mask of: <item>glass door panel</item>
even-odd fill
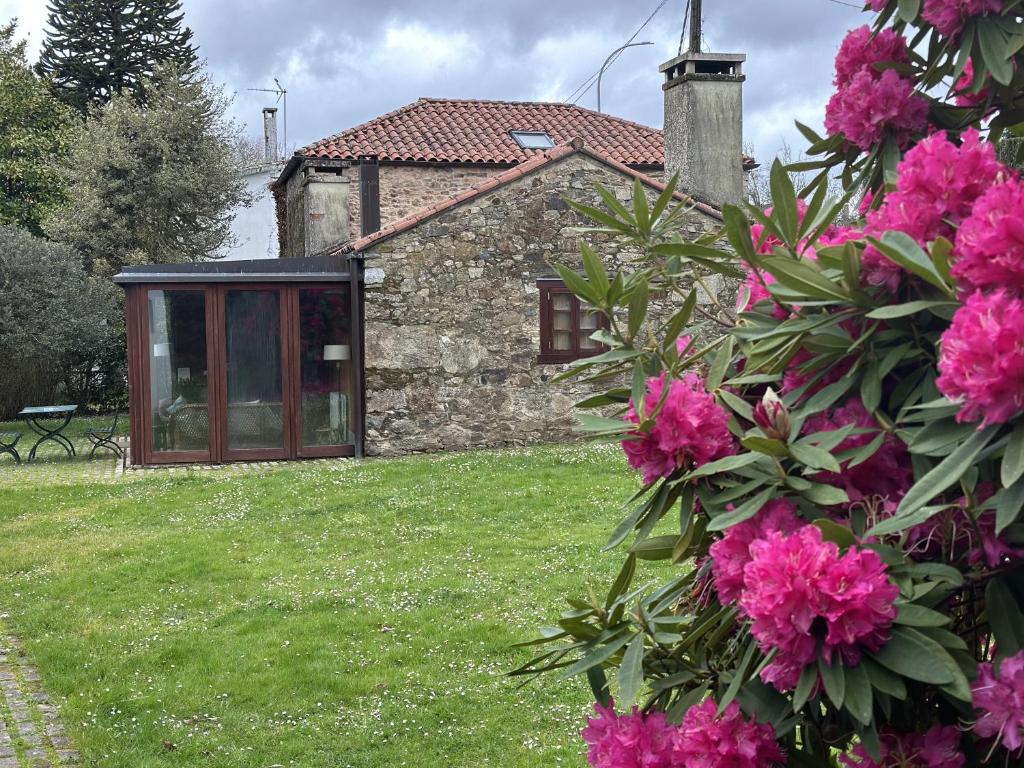
[[[306,455],[314,455],[318,447],[354,444],[353,378],[348,287],[342,288],[311,288],[298,290],[301,424],[301,445]]]
[[[234,451],[284,452],[285,447],[285,414],[282,379],[281,320],[281,294],[279,290],[225,290],[224,295],[226,385],[226,450]]]
[[[203,290],[149,290],[148,295],[148,339],[150,448],[154,453],[209,454],[209,410],[206,314],[206,296]]]

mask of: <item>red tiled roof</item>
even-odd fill
[[[465,202],[510,183],[543,167],[576,153],[581,152],[629,176],[636,178],[652,188],[662,191],[666,188],[666,184],[642,173],[587,146],[581,138],[574,138],[570,142],[542,152],[536,152],[526,161],[510,169],[482,181],[444,200],[416,211],[402,218],[390,222],[378,231],[328,250],[328,255],[337,255],[363,251]],[[696,209],[721,220],[721,212],[712,206],[697,200],[677,190],[673,196],[682,202],[691,203]]]
[[[422,98],[416,102],[308,146],[299,151],[301,155],[343,160],[354,159],[362,155],[376,155],[383,161],[413,161],[517,164],[536,156],[537,150],[521,149],[509,131],[545,131],[558,145],[579,137],[607,158],[630,165],[661,166],[664,162],[664,140],[660,130],[570,104]]]

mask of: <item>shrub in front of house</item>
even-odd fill
[[[535,641],[542,653],[512,674],[586,675],[598,701],[581,735],[595,767],[908,766],[927,768],[1021,764],[1024,759],[1024,246],[1024,186],[1017,172],[996,159],[1002,134],[1021,134],[1024,30],[1019,2],[1008,0],[870,0],[874,23],[851,32],[836,58],[836,94],[828,105],[824,138],[802,125],[811,159],[794,169],[819,175],[799,194],[781,164],[772,168],[772,210],[725,206],[723,232],[690,244],[673,235],[671,189],[651,203],[638,185],[632,207],[585,208],[599,230],[642,246],[650,256],[642,270],[608,274],[593,251],[584,247],[585,275],[561,269],[566,285],[610,319],[595,335],[610,351],[578,363],[572,374],[617,383],[582,404],[581,424],[596,435],[618,439],[641,484],[606,547],[628,550],[615,583],[580,599]],[[698,307],[692,275],[711,271],[743,282],[737,307]],[[664,325],[647,322],[648,296],[678,295],[678,310]],[[827,200],[828,176],[841,175],[846,196]],[[858,200],[862,218],[851,227],[835,223]]]

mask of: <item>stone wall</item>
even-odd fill
[[[587,225],[563,200],[568,197],[600,206],[592,185],[598,181],[628,200],[633,179],[579,152],[494,191],[463,204],[377,245],[367,253],[367,266],[383,268],[384,279],[380,287],[366,290],[367,452],[389,455],[418,451],[511,445],[567,438],[574,422],[570,406],[589,391],[578,383],[549,384],[551,378],[567,366],[538,363],[540,310],[537,278],[554,276],[553,261],[580,266],[578,237],[572,228]],[[610,267],[636,260],[638,253],[622,250],[608,240],[596,244]],[[685,232],[692,237],[719,227],[719,221],[695,211],[685,217]]]

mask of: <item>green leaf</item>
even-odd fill
[[[636,555],[640,559],[652,561],[665,560],[670,558],[675,547],[678,537],[677,535],[671,534],[647,538],[632,547],[630,551]]]
[[[805,666],[802,671],[800,678],[793,696],[793,711],[798,712],[803,708],[816,684],[818,679],[817,665],[813,663]]]
[[[631,552],[627,557],[615,581],[610,589],[605,602],[605,610],[610,609],[612,605],[619,596],[627,590],[633,579],[635,574],[637,557]]]
[[[868,657],[863,657],[861,663],[867,672],[872,686],[878,690],[899,700],[904,700],[907,694],[906,687],[901,677],[892,673]]]
[[[830,485],[819,483],[808,483],[808,487],[800,492],[802,496],[812,502],[821,506],[833,506],[846,503],[850,501],[848,494],[845,490]]]
[[[1012,486],[999,492],[996,499],[996,534],[1000,533],[1017,520],[1024,505],[1024,477],[1020,477]]]
[[[577,296],[587,302],[595,306],[599,306],[601,302],[601,297],[597,289],[581,277],[575,270],[560,264],[556,264],[555,267],[566,286]]]
[[[803,296],[815,299],[850,301],[850,296],[842,287],[832,282],[806,259],[800,261],[783,257],[761,257],[754,258],[757,265],[774,276],[780,284],[799,292]]]
[[[908,23],[914,22],[919,14],[920,8],[921,0],[899,0],[898,5],[898,12],[900,19]]]
[[[751,405],[740,397],[727,389],[721,388],[717,390],[716,395],[720,398],[737,414],[748,421],[753,422],[753,409]]]
[[[749,450],[755,451],[769,456],[782,457],[789,455],[789,449],[781,440],[754,435],[741,438],[741,444]]]
[[[826,662],[824,658],[818,657],[818,667],[826,693],[837,709],[842,707],[845,695],[846,682],[844,672],[839,653],[833,653],[831,663]]]
[[[718,707],[718,713],[720,716],[736,696],[745,678],[752,659],[757,648],[756,642],[752,639],[749,639],[746,651],[739,665],[735,670],[733,677],[725,693],[719,702]]]
[[[611,705],[611,697],[606,675],[601,667],[593,667],[587,670],[587,678],[596,701],[602,706],[607,707]]]
[[[995,80],[1002,85],[1009,85],[1013,79],[1014,67],[1012,60],[1007,55],[1007,40],[997,24],[986,18],[978,18],[976,26],[983,61]]]
[[[683,478],[686,480],[691,480],[731,471],[744,467],[758,460],[760,455],[756,453],[745,453],[725,457],[703,465],[689,473]]]
[[[799,219],[795,189],[791,178],[780,160],[776,159],[771,168],[769,182],[773,205],[773,217],[777,219],[779,227],[782,231],[786,243],[791,245],[795,244]]]
[[[741,259],[752,264],[756,256],[751,236],[751,230],[749,221],[741,209],[733,205],[725,205],[722,210],[723,218],[726,226],[727,238]]]
[[[577,418],[583,431],[608,435],[619,434],[631,431],[635,429],[635,425],[627,423],[621,419],[613,419],[592,414],[584,413],[582,414],[577,414]]]
[[[937,643],[914,629],[895,626],[888,642],[877,652],[869,652],[872,658],[888,669],[900,675],[921,682],[942,685],[954,682],[955,676],[950,669],[950,665],[955,663],[946,650]]]
[[[902,232],[893,231],[885,233],[881,241],[874,238],[868,239],[889,258],[912,273],[938,288],[948,295],[953,295],[952,290],[943,279],[932,260],[931,256],[925,251],[908,235]]]
[[[959,303],[943,300],[917,300],[900,304],[884,306],[869,312],[866,316],[873,319],[895,319],[938,307],[958,307]]]
[[[841,471],[839,463],[832,454],[822,448],[800,443],[790,445],[789,450],[794,459],[806,466],[813,469],[821,469],[836,473]]]
[[[607,661],[619,651],[629,640],[631,636],[629,632],[624,632],[619,636],[615,637],[606,644],[598,647],[564,670],[561,675],[564,678],[569,678],[582,673]]]
[[[1000,469],[1001,483],[1004,488],[1008,488],[1016,482],[1024,473],[1024,421],[1020,421],[1014,429],[1005,450]]]
[[[826,518],[819,518],[814,520],[812,524],[821,530],[823,539],[837,544],[841,549],[845,549],[856,544],[856,539],[852,531],[848,528]]]
[[[898,613],[895,623],[907,626],[926,627],[941,627],[950,623],[950,617],[944,614],[913,603],[898,604]]]
[[[628,312],[628,332],[630,341],[636,337],[647,316],[648,306],[648,287],[646,282],[640,282],[634,290],[629,303]]]
[[[928,455],[945,448],[951,444],[966,439],[977,430],[974,424],[960,424],[949,418],[933,420],[918,431],[908,443],[908,447],[912,453]]]
[[[643,684],[644,634],[637,634],[631,640],[623,657],[618,676],[621,702],[621,706],[628,711],[635,700]]]
[[[610,286],[610,282],[600,258],[592,248],[587,243],[581,243],[581,251],[583,262],[585,272],[592,288],[603,296],[606,294]]]
[[[863,664],[859,664],[854,667],[845,669],[845,680],[846,684],[845,701],[846,708],[856,720],[866,725],[871,721],[873,713],[873,698],[870,679],[868,673]]]
[[[728,336],[723,345],[718,351],[707,378],[707,390],[712,391],[718,389],[724,379],[729,365],[732,360],[733,356],[735,341],[734,337]]]
[[[1024,618],[1018,601],[1004,579],[994,579],[986,586],[985,595],[989,623],[995,637],[1000,656],[1012,656],[1024,649]]]
[[[982,452],[999,427],[994,425],[980,432],[976,432],[923,477],[917,481],[900,503],[895,516],[876,525],[868,532],[868,536],[875,536],[903,531],[907,517],[922,507],[929,501],[958,481],[973,464],[978,455]]]
[[[721,531],[752,517],[779,491],[774,485],[767,488],[757,495],[732,511],[713,518],[708,525],[708,531]]]

